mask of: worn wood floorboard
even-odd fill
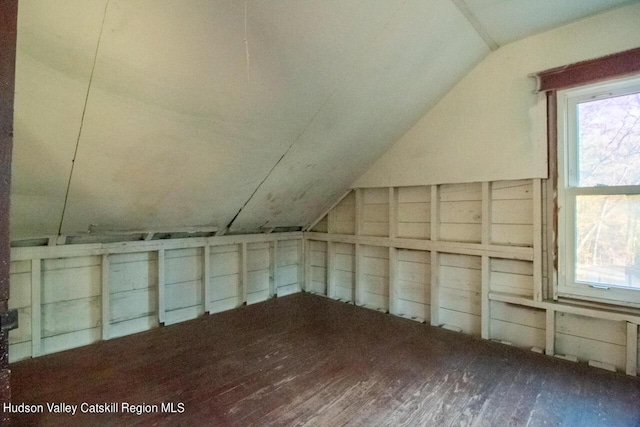
[[[181,414],[160,413],[137,415],[128,413],[59,415],[50,413],[13,415],[13,425],[79,426],[90,425],[106,426],[147,425],[170,426],[218,425],[231,426],[292,425],[321,426],[535,426],[552,425],[599,426],[640,426],[640,379],[603,371],[425,325],[308,294],[297,294],[167,327],[13,364],[12,389],[13,403],[65,402],[70,404],[109,402],[151,403],[183,402],[186,410]]]

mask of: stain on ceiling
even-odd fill
[[[186,227],[228,227],[237,232],[262,228],[304,226],[314,221],[397,139],[493,49],[520,38],[632,2],[628,1],[574,0],[561,2],[546,0],[186,0],[20,0],[19,8],[11,230],[13,240],[105,230],[168,230]]]

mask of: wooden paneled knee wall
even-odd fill
[[[570,360],[588,362],[594,366],[638,375],[638,329],[640,314],[627,310],[601,309],[594,305],[572,305],[547,299],[553,292],[553,274],[548,274],[548,265],[552,265],[552,256],[547,249],[546,185],[539,179],[409,187],[357,189],[348,194],[305,232],[305,290],[361,306],[514,345]]]
[[[56,246],[12,248],[10,307],[18,309],[20,327],[10,333],[10,361],[39,356],[150,329],[162,324],[171,324],[195,318],[206,313],[214,313],[300,291],[303,279],[302,261],[304,256],[302,232],[143,241],[100,244],[79,244]]]

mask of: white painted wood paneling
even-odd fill
[[[31,356],[32,346],[32,315],[31,311],[32,297],[31,281],[32,273],[30,261],[19,261],[10,263],[10,276],[9,281],[11,288],[10,290],[9,309],[17,309],[18,315],[19,327],[9,332],[9,357],[11,363]]]
[[[397,212],[397,223],[398,237],[425,239],[430,239],[431,205],[431,188],[427,186],[420,186],[416,187],[401,187],[396,190],[398,202]]]
[[[171,324],[195,318],[204,313],[204,303],[202,299],[203,275],[204,271],[203,248],[188,248],[187,249],[167,250],[165,254],[165,324]]]
[[[110,256],[109,271],[110,309],[110,336],[121,336],[146,330],[157,326],[157,252],[143,252],[130,254],[118,254]]]
[[[237,307],[242,303],[241,299],[242,295],[241,289],[240,260],[241,255],[239,245],[212,246],[210,253],[211,259],[211,284],[212,288],[211,295],[212,299],[211,304],[212,313],[223,311]]]
[[[335,279],[336,283],[335,292],[335,298],[350,302],[354,302],[355,286],[355,246],[351,244],[337,243],[335,245]]]
[[[590,360],[612,364],[619,370],[625,371],[626,349],[626,323],[593,318],[563,313],[556,313],[556,353],[576,356],[580,360],[586,361]]]
[[[228,237],[216,238],[212,247],[176,247],[176,240],[157,241],[149,251],[82,256],[63,256],[71,248],[70,254],[95,253],[96,245],[77,245],[46,248],[58,252],[60,256],[46,255],[46,259],[28,259],[11,263],[11,307],[19,310],[20,327],[10,333],[10,358],[12,362],[36,355],[52,353],[88,344],[98,340],[118,337],[143,331],[159,326],[159,302],[164,309],[166,323],[173,323],[194,318],[204,313],[205,253],[209,254],[210,303],[216,312],[238,306],[242,292],[240,278],[240,244],[226,245],[215,244],[218,240],[228,242]],[[247,282],[249,303],[263,301],[269,297],[271,261],[270,246],[277,235],[260,234],[243,238],[247,247]],[[277,267],[279,285],[290,292],[299,292],[298,265],[300,261],[299,247],[302,240],[284,240],[278,244],[279,261]],[[42,248],[22,248],[21,252],[32,250],[33,255],[43,255]],[[161,302],[158,293],[162,288],[164,296]]]
[[[368,308],[385,311],[389,310],[389,253],[387,248],[366,245],[362,247],[363,256],[362,263],[362,304]]]
[[[253,304],[265,301],[269,298],[270,257],[269,244],[267,241],[262,243],[253,243],[247,244],[247,304]]]
[[[310,275],[310,282],[306,291],[318,294],[326,295],[327,289],[327,242],[309,241],[310,259],[308,264],[311,270]]]
[[[518,306],[494,301],[491,301],[491,313],[490,328],[491,334],[490,338],[509,342],[518,347],[529,348],[536,347],[541,348],[545,348],[545,340],[546,316],[544,310]]]
[[[480,324],[481,305],[480,301],[481,291],[481,257],[441,253],[439,257],[439,299],[440,323],[461,328],[463,332],[475,335],[480,335]]]
[[[531,180],[519,180],[517,181],[506,181],[496,182],[492,189],[492,227],[491,239],[492,243],[519,246],[533,246],[533,185]]]
[[[363,189],[363,211],[362,215],[363,219],[361,235],[374,236],[389,236],[389,200],[387,188],[374,188],[370,189]]]
[[[398,250],[398,282],[397,286],[398,292],[397,312],[402,316],[423,322],[430,320],[431,292],[431,253],[426,251]]]
[[[337,234],[355,234],[355,192],[351,191],[335,208],[336,221],[335,225],[336,229],[333,232]]]
[[[503,259],[491,258],[490,263],[491,274],[490,275],[490,291],[515,294],[525,296],[533,296],[533,263],[529,261],[509,260]]]
[[[439,194],[440,240],[466,242],[481,242],[482,225],[482,188],[480,183],[472,184],[460,184],[444,185],[440,186]]]
[[[303,241],[291,240],[287,241],[278,241],[278,253],[277,258],[278,264],[276,280],[277,296],[284,296],[302,291],[302,285],[299,272],[303,267],[303,261],[300,255],[301,253],[300,248]]]

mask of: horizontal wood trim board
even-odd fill
[[[538,91],[547,91],[564,89],[572,87],[594,83],[609,79],[627,76],[636,73],[640,73],[640,47],[629,50],[598,58],[580,62],[539,72],[535,76],[538,80]]]
[[[322,233],[306,232],[304,235],[305,239],[317,241],[333,242],[385,247],[394,247],[400,249],[406,249],[430,251],[459,254],[480,256],[485,255],[495,258],[513,259],[529,261],[533,261],[533,249],[529,247],[505,246],[492,244],[470,243],[424,240],[404,238],[395,238],[330,234]]]
[[[268,242],[288,240],[300,240],[304,237],[302,232],[290,232],[286,233],[280,233],[214,236],[208,237],[150,241],[144,241],[98,244],[86,244],[11,248],[11,261],[18,261],[36,259],[67,258],[153,251],[163,249],[168,250],[239,244],[259,242]]]
[[[570,304],[545,301],[535,301],[531,299],[514,295],[496,292],[489,292],[489,300],[514,304],[541,309],[550,310],[557,312],[579,315],[606,320],[617,321],[623,321],[635,324],[640,324],[640,315],[611,310],[590,308]]]

